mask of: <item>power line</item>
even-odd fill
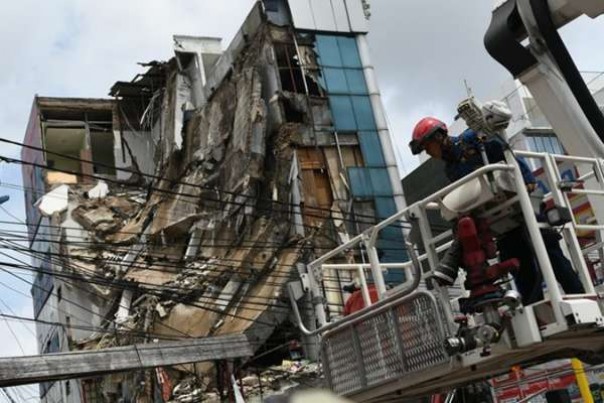
[[[144,260],[148,258],[155,260],[151,263],[135,262],[128,263],[112,262],[109,265],[124,267],[173,275],[178,277],[178,272],[166,270],[171,269],[182,271],[183,267],[181,261],[141,253],[139,257]],[[249,275],[253,276],[257,273],[263,272],[266,268],[253,266],[249,264],[247,259],[238,259],[221,258],[202,262],[198,262],[209,266],[204,268],[188,267],[184,268],[190,272],[198,272],[202,274],[206,272],[217,272],[210,267],[220,267],[236,271],[244,270],[249,271]],[[6,250],[7,249],[31,255],[38,254],[44,259],[48,256],[62,257],[83,262],[92,263],[102,263],[103,261],[97,257],[86,257],[75,254],[67,254],[48,252],[33,251],[29,248],[21,247],[17,245],[5,246]],[[292,265],[274,263],[270,263],[271,266],[283,267],[285,270],[273,270],[266,275],[278,278],[293,278],[290,274],[282,275],[278,273],[290,273],[294,274]],[[337,281],[339,278],[324,274],[322,279]],[[245,280],[241,279],[242,283],[257,284],[252,280]],[[4,241],[13,244],[11,241],[6,238],[0,237],[0,242]],[[237,263],[241,263],[241,266],[232,264],[220,263],[223,261]],[[264,281],[263,284],[281,285]],[[79,266],[75,270],[82,270]],[[237,273],[244,275],[248,273]],[[144,285],[144,282],[138,282]]]
[[[216,189],[210,186],[172,180],[168,178],[156,175],[143,173],[139,171],[119,167],[90,160],[85,160],[77,157],[48,150],[49,149],[26,144],[3,138],[0,138],[0,142],[3,142],[42,152],[55,155],[72,160],[93,165],[100,166],[150,178],[160,181],[167,181],[174,185],[181,185],[199,188],[203,190],[210,190],[229,195],[251,199],[261,202],[269,202],[272,204],[279,204],[291,207],[300,207],[297,204],[282,202],[271,199],[260,199],[244,193],[240,193]],[[90,176],[91,175],[75,172],[69,172],[53,168],[43,167],[74,175]],[[328,208],[317,207],[312,207],[313,210],[322,210],[326,212],[333,212]],[[124,183],[112,179],[107,180],[120,184]],[[366,215],[357,215],[358,216],[366,216],[372,218],[376,216]],[[95,178],[101,180],[106,180],[106,178],[100,177]],[[161,191],[161,189],[156,189],[152,188],[150,189]],[[24,161],[15,160],[23,163]],[[196,195],[193,197],[200,197]]]
[[[154,334],[153,333],[137,331],[137,330],[128,329],[127,332],[135,336],[155,338],[171,340],[179,340],[183,337],[172,337]],[[86,326],[70,324],[69,328],[77,328],[83,330],[87,330],[95,332],[112,334],[116,334],[117,330],[108,329],[101,326]],[[81,305],[74,302],[68,299],[62,298],[65,302],[78,307],[94,315],[101,317],[106,321],[112,323],[105,318]],[[0,270],[4,271],[29,284],[33,287],[41,288],[17,275],[6,270],[0,267]],[[57,311],[67,314],[69,316],[79,320],[85,323],[86,321],[57,307]],[[67,324],[61,324],[62,328]],[[5,283],[1,285],[8,287]],[[33,300],[33,297],[29,296],[29,298]],[[4,265],[1,262],[0,265]],[[13,316],[17,316],[15,313]],[[30,318],[34,320],[36,319]]]
[[[105,317],[80,304],[75,302],[68,299],[64,299],[69,303],[87,312],[99,317],[105,321],[115,324],[115,322],[107,320]],[[0,267],[0,270],[4,271],[10,275],[20,280],[21,281],[31,285],[33,287],[38,288],[45,292],[50,292],[47,290],[5,269]],[[109,299],[97,293],[93,293],[80,287],[73,283],[70,284],[75,288],[79,289],[88,293],[93,296],[98,297],[112,303]],[[185,336],[192,337],[186,333],[167,325],[160,322],[160,324],[170,330],[175,331]],[[24,262],[14,257],[4,253],[0,251],[0,255],[1,254],[10,258],[22,264],[26,265]],[[30,266],[33,270],[36,274],[41,269]],[[156,336],[145,332],[144,333],[145,336]],[[125,306],[118,303],[118,306],[121,307],[130,308]],[[5,263],[0,262],[0,265],[7,265]],[[86,322],[83,319],[82,322]],[[69,284],[66,280],[65,282]]]
[[[252,319],[228,312],[227,310],[222,311],[223,306],[215,303],[204,302],[204,305],[200,305],[192,302],[182,301],[178,301],[179,303],[197,308],[221,315],[227,316],[273,327],[275,324]],[[78,277],[61,273],[55,273],[41,270],[30,265],[17,265],[12,263],[0,261],[0,265],[35,272],[41,272],[61,278],[67,278],[77,280],[82,280]],[[123,283],[119,284],[100,279],[96,279],[88,278],[87,280],[92,283],[123,291],[124,290],[137,291],[137,288]],[[157,290],[146,289],[144,293],[159,297],[162,297],[161,290],[158,294]],[[249,307],[245,309],[252,311],[264,311],[264,310]],[[280,306],[274,305],[275,308],[280,308],[284,309],[288,305],[286,304]],[[218,306],[218,308],[212,308],[212,306]]]
[[[10,306],[1,298],[0,297],[0,302],[11,314],[16,315],[16,314]],[[0,285],[2,285],[7,288],[26,296],[27,297],[32,298],[26,294],[18,292],[18,291],[11,287],[1,282],[0,281]],[[32,329],[27,326],[23,326],[28,332],[34,336],[34,338],[36,337],[35,332],[31,330]]]
[[[19,339],[16,334],[12,328],[12,327],[8,321],[3,315],[3,313],[1,309],[0,311],[0,316],[3,316],[5,322],[9,330],[16,342],[23,355],[26,355],[25,350],[22,345]]]

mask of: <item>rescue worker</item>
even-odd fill
[[[489,162],[494,163],[505,160],[504,153],[506,145],[498,139],[490,139],[482,142],[477,133],[470,129],[465,130],[460,136],[449,136],[447,127],[445,123],[433,117],[426,117],[418,122],[413,132],[412,140],[409,145],[413,154],[416,155],[424,151],[432,158],[443,160],[446,164],[445,173],[450,182],[456,181],[484,165],[480,149],[483,145]],[[514,273],[516,283],[526,305],[543,299],[540,274],[535,265],[534,255],[523,225],[502,237],[497,241],[501,261],[517,257],[521,264],[519,272]],[[557,280],[567,294],[584,293],[584,289],[571,264],[562,252],[559,242],[561,238],[554,230],[541,230]],[[442,285],[452,285],[456,279],[462,256],[461,244],[455,240],[441,261],[434,274],[435,279]],[[536,179],[524,161],[517,159],[520,169],[529,194],[536,189]]]

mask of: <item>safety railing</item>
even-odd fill
[[[322,346],[323,368],[327,382],[332,390],[339,394],[346,395],[437,366],[448,363],[450,359],[444,348],[446,333],[437,301],[431,293],[420,291],[383,305],[368,314],[363,315],[341,324],[324,333]]]
[[[384,298],[387,290],[382,271],[386,267],[396,267],[391,264],[385,265],[380,263],[376,245],[380,232],[400,220],[416,220],[419,225],[425,252],[421,259],[426,260],[431,268],[437,267],[438,259],[438,254],[447,248],[436,244],[443,239],[433,236],[427,216],[426,210],[439,209],[441,199],[452,191],[475,179],[489,173],[500,171],[512,171],[515,166],[506,164],[500,163],[486,166],[475,171],[456,182],[442,189],[428,197],[404,209],[374,226],[343,244],[308,264],[308,274],[311,288],[316,290],[317,295],[313,295],[315,301],[315,312],[319,323],[324,326],[327,322],[319,291],[318,280],[324,268],[347,267],[343,265],[324,266],[326,262],[344,252],[363,245],[368,258],[372,280],[377,290],[380,299]],[[401,291],[403,294],[411,292],[416,289],[419,284],[419,278],[415,282],[415,276],[422,277],[421,269],[413,248],[408,243],[407,250],[411,258],[411,262],[401,264],[402,268],[414,267],[416,273],[413,277],[414,281],[408,289]],[[369,294],[366,279],[361,279],[362,292],[366,299]],[[452,320],[452,315],[449,308],[445,307],[448,317]],[[359,272],[359,276],[365,277],[364,270]],[[417,259],[417,265],[413,264],[414,259]],[[446,290],[441,291],[446,294]]]
[[[368,258],[372,280],[378,292],[379,301],[403,298],[416,290],[420,284],[422,276],[421,263],[411,243],[407,243],[407,251],[411,261],[400,264],[402,268],[413,267],[412,281],[410,285],[391,294],[387,295],[382,269],[394,266],[390,264],[385,265],[380,262],[376,245],[380,232],[400,220],[416,220],[419,225],[425,252],[421,259],[426,260],[432,269],[438,264],[438,254],[446,249],[449,244],[437,245],[436,239],[432,233],[426,211],[438,209],[442,198],[452,191],[477,178],[499,171],[514,171],[514,164],[497,163],[482,167],[454,183],[449,185],[428,197],[402,210],[313,261],[307,265],[307,277],[316,320],[319,326],[315,329],[309,329],[305,326],[298,308],[294,290],[290,286],[289,293],[290,299],[298,325],[304,334],[310,336],[324,333],[341,322],[346,323],[363,314],[370,311],[375,307],[369,304],[362,310],[332,323],[328,323],[324,302],[325,298],[319,285],[324,265],[327,261],[347,251],[363,245]],[[450,333],[454,331],[453,316],[450,304],[446,303],[440,306]],[[365,265],[361,265],[364,270],[357,270],[360,277],[362,292],[365,300],[370,302],[369,297],[369,292],[365,275]],[[437,287],[442,301],[449,301],[449,295],[447,289]]]
[[[434,237],[427,216],[427,210],[440,209],[444,197],[465,184],[477,178],[491,175],[496,172],[511,172],[515,194],[501,202],[482,209],[482,214],[489,216],[519,203],[515,214],[521,213],[523,224],[529,236],[544,281],[548,288],[548,298],[555,318],[554,331],[564,331],[568,326],[562,308],[563,299],[540,231],[546,224],[539,223],[514,154],[506,150],[506,163],[491,164],[483,167],[426,198],[406,208],[310,263],[307,268],[308,281],[319,326],[315,331],[304,328],[292,291],[290,297],[301,329],[308,335],[320,335],[325,372],[328,383],[336,393],[348,394],[449,362],[450,358],[444,349],[444,340],[456,331],[448,290],[436,285],[433,291],[418,291],[422,276],[421,263],[427,261],[432,270],[437,266],[440,254],[449,247],[450,232]],[[327,324],[319,281],[323,270],[342,270],[357,274],[366,308]],[[381,231],[400,220],[414,222],[419,228],[425,253],[418,256],[410,242],[407,247],[411,261],[399,263],[381,263],[378,257],[376,242]],[[559,188],[562,178],[557,168],[558,161],[574,159],[572,157],[524,152],[515,155],[541,159],[545,177],[552,190],[544,197],[553,199],[556,205],[572,210],[568,197],[572,189],[565,188],[564,192]],[[579,274],[587,294],[594,295],[594,288],[584,260],[584,253],[577,239],[576,230],[587,228],[574,221],[561,227],[574,268]],[[389,268],[406,270],[407,282],[387,293],[382,271]],[[327,263],[339,255],[362,246],[369,263]],[[582,163],[596,163],[600,168],[592,173],[584,172],[580,178],[587,179],[600,177],[603,161],[577,158]],[[372,304],[369,291],[366,270],[370,271],[372,280],[378,292],[379,300]],[[583,187],[582,191],[599,196],[601,191]],[[593,252],[604,245],[602,241],[588,249]],[[604,175],[598,184],[604,185]]]
[[[518,151],[514,154],[522,157],[539,161],[543,169],[549,191],[543,197],[544,201],[553,200],[554,204],[563,208],[572,213],[575,208],[571,199],[570,195],[583,195],[587,196],[586,206],[578,206],[582,208],[591,208],[593,213],[592,220],[601,224],[586,224],[579,222],[574,214],[570,214],[571,225],[566,225],[561,229],[573,266],[577,272],[588,294],[596,293],[586,262],[586,255],[598,250],[600,257],[604,257],[604,244],[601,239],[604,228],[604,159],[530,152],[526,151]],[[584,246],[580,244],[577,235],[577,231],[594,231],[594,242]],[[570,164],[565,171],[572,176],[564,178],[560,168],[561,164]]]

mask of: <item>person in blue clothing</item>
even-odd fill
[[[424,151],[433,158],[442,160],[446,163],[445,174],[452,183],[484,165],[481,149],[483,145],[489,163],[503,162],[506,145],[500,139],[490,139],[483,141],[474,130],[468,129],[458,136],[449,136],[447,126],[437,118],[428,117],[421,120],[415,127],[412,140],[409,145],[414,156]],[[497,240],[501,261],[516,257],[520,262],[520,270],[514,274],[516,283],[526,305],[543,299],[540,273],[537,269],[536,262],[525,228],[521,226]],[[557,280],[567,294],[584,293],[584,289],[570,262],[564,255],[560,247],[560,235],[552,230],[541,230]],[[435,270],[434,277],[441,285],[452,285],[456,278],[462,255],[461,244],[455,240]],[[526,163],[520,159],[517,160],[529,193],[536,189],[536,180]]]

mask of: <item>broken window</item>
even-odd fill
[[[47,166],[52,169],[63,170],[79,173],[82,173],[81,162],[76,160],[82,158],[82,152],[86,147],[86,131],[84,127],[56,127],[52,126],[47,128],[45,132],[45,147],[47,151],[46,156]]]
[[[315,35],[315,46],[322,75],[327,93],[328,93],[336,131],[376,131],[376,125],[373,110],[357,45],[355,37],[328,35]]]
[[[99,126],[83,126],[73,125],[66,125],[62,126],[50,125],[46,128],[44,137],[47,166],[51,169],[72,172],[76,174],[84,174],[115,175],[114,136],[110,128]],[[92,160],[92,165],[82,162]]]
[[[282,88],[285,91],[301,93],[305,93],[305,89],[302,72],[295,47],[293,44],[279,43],[275,43],[275,51],[277,63],[279,71]]]
[[[278,12],[279,10],[279,0],[264,0],[264,6],[266,11],[273,12]]]
[[[293,43],[282,43],[276,42],[274,46],[277,64],[279,72],[281,84],[283,91],[299,93],[306,93],[306,87],[308,87],[308,95],[315,96],[323,96],[323,92],[320,84],[321,79],[317,65],[313,62],[314,54],[312,48],[306,47],[301,47],[301,51],[304,59],[304,71],[307,73],[305,78],[296,47]]]
[[[94,162],[93,171],[95,174],[115,176],[114,137],[112,131],[90,131],[90,137],[92,160]]]

